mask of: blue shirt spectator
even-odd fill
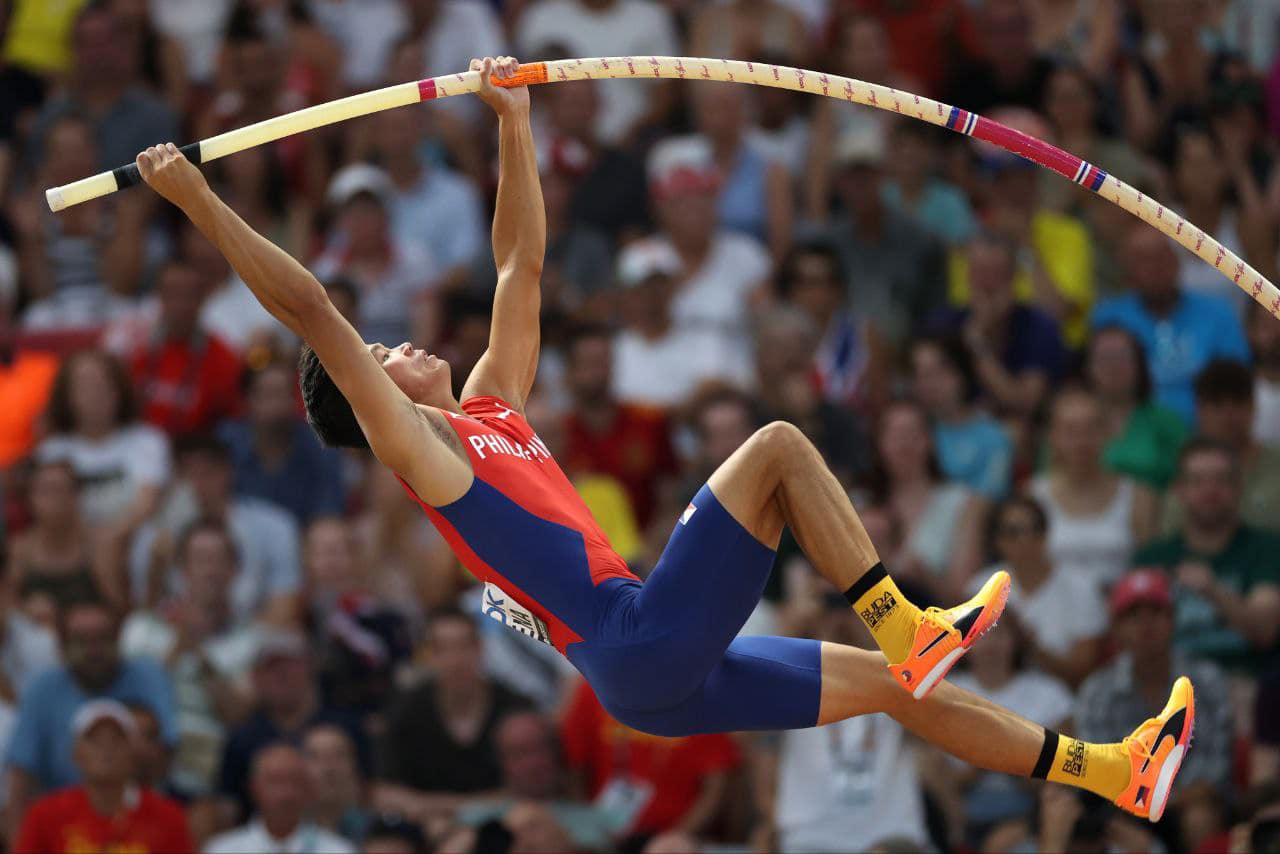
[[[81,775],[73,760],[72,721],[78,709],[92,698],[110,698],[126,704],[143,705],[152,711],[159,723],[161,737],[166,745],[174,745],[177,737],[175,701],[172,686],[160,663],[147,659],[120,659],[118,651],[118,625],[107,604],[95,599],[68,603],[61,618],[60,639],[65,664],[44,671],[31,682],[21,700],[17,720],[6,755],[6,765],[40,788],[51,790],[77,784]],[[23,785],[24,794],[34,794]]]
[[[1147,226],[1135,226],[1122,244],[1129,292],[1099,302],[1092,315],[1092,327],[1118,326],[1131,332],[1145,352],[1156,402],[1177,412],[1190,427],[1195,421],[1194,379],[1208,362],[1217,358],[1249,362],[1248,346],[1241,321],[1230,303],[1214,295],[1182,291],[1178,285],[1179,261],[1174,245],[1165,236]]]
[[[1001,424],[985,413],[977,413],[967,420],[953,423],[938,422],[934,425],[933,436],[941,467],[948,478],[958,481],[983,496],[995,500],[1002,498],[1007,494],[1011,477],[1013,448],[1009,437]]]
[[[315,516],[341,513],[345,506],[340,457],[336,451],[324,448],[298,413],[295,391],[296,387],[295,371],[291,365],[279,361],[260,369],[249,379],[247,397],[247,419],[223,424],[219,436],[230,448],[234,472],[235,492],[273,502],[288,510],[302,526]]]
[[[1189,425],[1195,421],[1194,379],[1209,361],[1221,358],[1248,361],[1249,353],[1244,331],[1238,315],[1229,302],[1217,296],[1188,290],[1180,294],[1170,310],[1162,316],[1155,315],[1136,293],[1123,294],[1102,301],[1095,308],[1092,319],[1093,327],[1120,326],[1131,332],[1143,346],[1151,372],[1156,401],[1180,414]]]

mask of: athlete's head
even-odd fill
[[[350,405],[312,349],[304,345],[299,361],[299,378],[308,421],[319,438],[326,446],[365,448],[370,447]],[[450,368],[448,362],[422,350],[417,350],[406,342],[393,349],[377,342],[366,346],[368,351],[397,386],[414,403],[446,407],[452,402]]]

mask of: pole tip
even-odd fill
[[[49,207],[52,212],[56,212],[60,211],[66,207],[66,203],[62,193],[61,188],[56,187],[46,190],[46,200]]]

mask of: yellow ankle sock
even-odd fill
[[[1132,770],[1131,760],[1120,743],[1100,744],[1089,743],[1046,730],[1046,741],[1040,760],[1033,775],[1053,782],[1084,789],[1113,802],[1129,786]],[[1052,746],[1053,754],[1045,768],[1046,758]]]
[[[921,610],[905,597],[881,564],[877,562],[844,594],[865,624],[888,661],[895,664],[905,660],[910,653]]]

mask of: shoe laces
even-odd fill
[[[957,631],[952,623],[946,616],[947,611],[939,607],[934,606],[930,606],[923,611],[922,620],[930,623],[943,630],[950,632],[955,632]]]
[[[1136,756],[1154,761],[1155,757],[1148,746],[1144,743],[1138,734],[1145,731],[1150,727],[1160,725],[1159,719],[1152,718],[1144,722],[1133,734],[1126,736],[1122,739],[1122,746],[1130,756]]]

